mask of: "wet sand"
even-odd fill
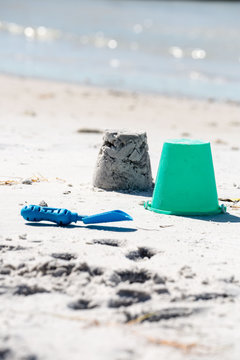
[[[240,198],[240,170],[239,153],[240,104],[170,98],[154,95],[134,94],[68,84],[4,76],[0,76],[0,149],[1,153],[0,192],[1,196],[0,219],[0,359],[66,359],[153,360],[157,358],[184,359],[239,359],[240,348],[239,341],[240,320],[239,309],[240,278],[239,259],[239,231],[240,211],[238,203],[225,202],[229,213],[210,218],[188,218],[154,214],[143,209],[142,202],[151,198],[151,193],[122,193],[101,191],[92,187],[92,177],[104,130],[128,128],[134,131],[143,130],[147,132],[153,175],[155,179],[163,141],[169,138],[192,137],[211,141],[219,198]],[[135,221],[101,226],[85,226],[81,223],[64,228],[42,223],[28,226],[19,215],[21,207],[26,204],[39,204],[43,199],[50,206],[67,208],[84,215],[112,209],[121,209],[132,215]]]

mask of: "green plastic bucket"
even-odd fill
[[[215,178],[211,150],[210,143],[197,140],[181,139],[171,140],[164,143],[153,194],[152,201],[145,202],[145,208],[152,211],[163,214],[167,214],[191,216],[193,215],[197,216],[218,214],[226,211],[225,206],[219,206]]]

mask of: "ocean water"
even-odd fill
[[[134,91],[152,92],[175,96],[183,96],[224,100],[240,101],[240,2],[199,1],[103,0],[0,0],[0,72],[35,77],[46,78]]]

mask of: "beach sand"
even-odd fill
[[[142,202],[151,198],[151,193],[126,193],[108,192],[92,188],[92,178],[99,149],[102,143],[102,131],[109,129],[143,130],[147,132],[153,175],[155,179],[163,142],[169,138],[198,138],[211,141],[218,193],[220,198],[240,198],[240,167],[239,154],[240,106],[236,103],[219,103],[207,101],[171,98],[155,95],[128,93],[69,84],[5,76],[0,75],[0,131],[1,135],[0,190],[0,359],[72,359],[137,360],[174,359],[221,359],[238,360],[240,352],[240,329],[239,296],[240,292],[239,241],[240,210],[238,204],[226,202],[228,213],[210,218],[189,218],[161,215],[144,210]],[[64,207],[82,214],[91,214],[114,209],[124,210],[133,216],[135,221],[86,227],[81,223],[65,228],[45,224],[27,225],[20,215],[21,207],[26,204],[39,204],[43,199],[51,207]],[[32,179],[32,184],[21,184],[25,179]]]

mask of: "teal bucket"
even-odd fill
[[[170,140],[164,143],[153,194],[152,201],[145,202],[145,208],[160,214],[166,214],[192,216],[213,215],[226,212],[226,208],[223,205],[219,207],[213,164],[210,143],[197,140],[182,139]]]

